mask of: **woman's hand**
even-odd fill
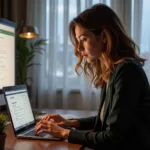
[[[71,120],[68,120],[64,118],[58,114],[49,114],[45,116],[40,120],[39,124],[40,122],[45,120],[46,121],[50,121],[52,119],[55,121],[53,122],[60,126],[63,127],[67,128],[68,127],[72,127],[72,123]]]
[[[59,126],[55,123],[53,119],[49,120],[51,121],[46,120],[42,120],[37,124],[35,128],[35,132],[36,134],[45,133],[49,134],[55,137],[66,139],[68,138],[70,130],[66,129],[63,128]]]

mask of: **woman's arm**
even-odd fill
[[[38,122],[35,128],[35,133],[38,134],[45,133],[55,136],[55,137],[67,139],[70,133],[70,129],[69,131],[68,127],[74,127],[79,128],[80,126],[80,125],[78,120],[66,120],[65,122],[67,122],[67,125],[65,125],[67,128],[61,127],[60,125],[64,124],[64,119],[59,115],[58,114],[54,114],[50,116],[50,115],[45,116],[45,120],[43,117],[43,121],[42,119],[39,123]],[[92,123],[89,121],[94,121],[92,120],[96,117],[92,117],[88,118],[80,119],[81,125],[84,121],[85,123],[89,122],[92,126]],[[46,119],[47,116],[50,119]],[[60,121],[62,120],[63,122],[61,123]],[[93,127],[91,128],[94,128],[94,124]],[[59,121],[59,123],[56,122]],[[91,126],[86,126],[89,127]],[[55,117],[55,121],[54,119]]]
[[[95,124],[96,118],[98,116],[91,116],[93,117],[83,118],[77,119],[73,120],[75,119],[71,120],[71,127],[72,127],[82,130],[89,130],[93,129]]]
[[[91,148],[95,148],[99,147],[100,148],[105,147],[105,148],[109,146],[116,145],[120,144],[126,137],[130,138],[131,127],[133,126],[136,116],[136,112],[139,99],[142,88],[142,81],[140,72],[138,67],[133,64],[124,64],[124,65],[120,67],[116,73],[114,80],[114,85],[115,93],[111,99],[112,103],[112,107],[108,117],[106,120],[106,128],[104,131],[100,132],[92,132],[76,130],[71,129],[70,133],[69,134],[68,141],[74,143],[83,144],[88,147]]]

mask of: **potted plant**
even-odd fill
[[[0,150],[4,150],[5,141],[6,137],[6,132],[5,134],[4,130],[6,126],[6,123],[8,119],[6,115],[2,114],[0,114]]]
[[[20,38],[22,37],[17,36],[16,45],[17,45],[16,48],[17,65],[17,84],[26,84],[28,88],[29,92],[29,96],[31,96],[31,89],[30,91],[31,86],[32,78],[27,76],[28,68],[34,65],[41,65],[37,62],[35,63],[31,62],[34,60],[33,59],[37,53],[42,54],[42,51],[46,50],[41,46],[47,45],[46,44],[46,39],[39,38],[35,40]]]

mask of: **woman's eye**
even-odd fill
[[[83,44],[83,41],[84,43],[87,39],[88,38],[83,38],[78,41],[79,44]]]
[[[85,38],[81,39],[82,42],[87,40],[85,39],[87,38]]]

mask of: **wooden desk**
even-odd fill
[[[68,141],[67,140],[63,141],[49,141],[35,140],[21,139],[17,139],[14,135],[11,124],[9,124],[6,131],[7,135],[5,146],[5,150],[78,150],[81,146],[82,145],[68,143]],[[56,113],[64,115],[66,114],[73,115],[80,117],[87,117],[96,115],[96,112],[94,111],[84,111],[66,110],[53,110],[43,109],[48,113]]]

